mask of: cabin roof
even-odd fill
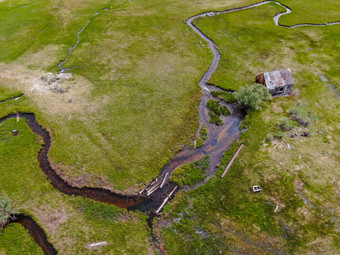
[[[294,83],[292,75],[290,69],[284,69],[282,70],[274,71],[272,72],[268,72],[264,73],[265,82],[268,89],[271,90],[275,88],[276,87],[280,87],[292,84]]]

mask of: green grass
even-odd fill
[[[193,186],[201,181],[203,181],[205,177],[205,172],[209,165],[209,156],[205,156],[205,157],[198,161],[179,167],[173,172],[171,179],[172,182],[176,182],[180,187],[184,185]]]
[[[5,229],[0,231],[0,244],[1,242],[0,251],[1,254],[35,254],[40,255],[44,254],[42,250],[33,240],[28,232],[24,227],[19,224],[12,224]]]
[[[41,146],[37,136],[33,134],[23,118],[18,122],[14,119],[10,119],[0,125],[0,149],[2,157],[0,159],[0,170],[2,174],[0,180],[0,194],[7,194],[18,207],[25,213],[32,216],[45,230],[49,240],[61,254],[96,254],[97,250],[89,250],[86,245],[90,243],[101,241],[106,241],[110,244],[101,248],[101,252],[109,253],[147,254],[150,247],[148,239],[148,230],[144,214],[136,212],[129,212],[125,210],[79,197],[67,196],[62,194],[51,185],[38,165],[37,156]],[[10,225],[4,233],[0,233],[1,246],[0,251],[6,254],[20,254],[31,251],[35,254],[36,247],[28,234],[15,225]],[[19,135],[14,136],[10,133],[14,129],[19,130]],[[16,245],[22,243],[28,246]]]
[[[212,54],[206,43],[185,24],[186,18],[202,12],[227,9],[259,2],[255,0],[233,1],[177,1],[173,0],[117,1],[61,1],[40,0],[34,1],[4,1],[0,3],[0,77],[2,86],[24,92],[25,96],[16,102],[12,100],[0,105],[0,117],[17,111],[36,112],[38,121],[52,133],[53,141],[50,157],[55,167],[72,181],[80,181],[84,184],[134,192],[158,174],[162,166],[193,137],[197,124],[197,106],[201,96],[198,82],[210,64]],[[339,217],[337,208],[331,207],[337,202],[334,180],[340,179],[333,170],[337,168],[339,132],[337,128],[339,104],[326,84],[317,76],[324,73],[336,87],[340,83],[338,53],[339,27],[286,29],[273,26],[272,17],[283,9],[271,4],[256,9],[203,19],[197,22],[198,26],[217,43],[222,56],[218,69],[210,82],[227,89],[236,90],[245,84],[254,82],[255,75],[261,72],[291,67],[300,95],[295,98],[281,98],[265,105],[263,111],[250,113],[243,124],[249,128],[240,140],[247,145],[225,179],[215,178],[198,190],[180,196],[168,211],[170,225],[162,231],[169,254],[216,254],[224,251],[250,253],[256,250],[268,252],[267,247],[293,253],[335,251],[339,246],[334,229],[333,217]],[[144,214],[128,212],[89,201],[62,195],[51,186],[39,168],[36,158],[40,145],[25,123],[12,120],[0,125],[0,172],[0,191],[6,193],[43,226],[52,242],[61,254],[80,254],[99,253],[87,249],[85,244],[105,240],[110,243],[99,252],[122,254],[142,254],[151,252]],[[299,100],[307,103],[319,120],[308,128],[312,136],[306,139],[287,140],[295,149],[287,152],[283,144],[262,146],[268,133],[276,133],[278,120]],[[74,70],[75,80],[69,92],[62,95],[31,90],[36,78],[45,72],[59,70],[56,66],[75,42],[77,33],[94,13],[105,6],[112,10],[95,17],[81,36],[80,43],[65,66],[79,66]],[[300,22],[312,22],[321,23],[337,19],[340,4],[333,1],[308,1],[308,9],[303,2],[281,1],[293,8],[294,13],[280,18],[282,23],[291,25]],[[7,235],[1,241],[1,252],[23,253],[21,244],[14,247]],[[305,184],[301,192],[319,209],[305,205],[296,191],[299,180]],[[221,165],[221,171],[233,155],[239,144],[235,144],[227,153]],[[258,183],[265,191],[255,196],[250,191],[250,186]],[[18,128],[20,135],[13,138],[9,132]],[[0,95],[11,96],[13,91],[4,89]],[[33,243],[27,235],[22,237],[24,243]],[[280,212],[274,213],[275,203],[280,203]],[[18,230],[18,236],[24,233]]]
[[[238,100],[235,99],[233,94],[227,92],[221,91],[212,91],[211,94],[216,98],[218,98],[222,100],[227,103],[234,103]]]
[[[1,101],[11,98],[16,97],[22,95],[22,93],[21,92],[14,89],[11,89],[5,88],[1,86],[0,87],[0,101]]]
[[[336,223],[339,216],[336,193],[337,185],[331,181],[340,178],[336,170],[339,166],[339,147],[338,142],[340,135],[337,125],[340,118],[336,96],[317,75],[326,73],[332,80],[336,80],[338,75],[334,72],[338,65],[335,60],[340,57],[336,47],[340,39],[338,27],[285,29],[273,25],[272,18],[281,8],[271,4],[251,10],[201,19],[196,25],[216,42],[222,55],[220,66],[210,82],[227,89],[236,89],[245,84],[253,82],[255,75],[266,70],[273,70],[291,66],[295,80],[295,96],[278,98],[264,104],[262,111],[249,111],[242,127],[248,129],[241,137],[225,154],[216,176],[220,176],[240,145],[245,144],[244,148],[224,179],[217,177],[213,178],[205,185],[194,191],[187,192],[177,197],[163,218],[168,223],[160,227],[166,248],[170,254],[197,254],[241,253],[249,254],[255,251],[259,254],[286,253],[291,254],[314,253],[336,253],[339,247]],[[281,141],[277,140],[267,145],[266,139],[268,135],[277,132],[280,119],[289,116],[289,110],[299,102],[306,106],[307,118],[312,112],[317,121],[307,127],[293,127],[292,133],[300,128],[311,133],[311,137],[290,139],[285,132]],[[251,192],[252,185],[260,185],[264,191],[256,194]],[[317,1],[311,4],[312,10],[305,8],[305,13],[313,13]],[[310,204],[305,204],[300,194],[304,194]],[[293,148],[287,149],[286,143],[290,144]],[[314,48],[311,52],[307,48]]]

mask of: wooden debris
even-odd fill
[[[161,205],[156,211],[156,214],[158,214],[167,202],[169,200],[169,196],[167,196]]]
[[[108,243],[107,241],[102,241],[104,242],[93,243],[88,245],[89,248],[93,248],[105,245],[109,244]]]
[[[146,190],[146,186],[144,189],[139,192],[139,194],[141,194]]]
[[[162,209],[168,201],[173,193],[174,193],[177,188],[177,185],[164,200],[160,207],[156,210],[156,214],[158,214]]]
[[[157,184],[153,187],[147,192],[147,196],[151,195],[151,194],[159,188],[159,183]]]
[[[167,173],[164,178],[160,186],[160,188],[163,188],[164,185],[167,177],[169,173]]]
[[[229,163],[225,170],[221,176],[221,178],[225,178],[224,177],[232,165],[235,159],[236,159],[244,145],[242,144],[239,148],[237,152],[235,154],[232,159]]]

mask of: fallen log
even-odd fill
[[[160,207],[156,210],[156,214],[158,214],[162,209],[169,199],[169,197],[166,197]]]
[[[162,209],[168,201],[173,193],[174,193],[177,188],[177,185],[164,200],[160,207],[156,210],[156,214],[158,214]]]
[[[167,173],[164,178],[160,186],[160,188],[163,188],[164,185],[167,177],[169,173]]]
[[[172,193],[173,194],[177,188],[177,186],[175,186],[175,187],[172,191],[168,196],[169,197],[171,197]]]
[[[229,163],[225,170],[221,176],[221,178],[225,178],[224,177],[230,168],[234,161],[236,159],[244,145],[242,144],[237,151],[230,162]]]
[[[147,196],[151,195],[151,194],[159,188],[159,183],[157,184],[147,192]]]
[[[146,190],[146,186],[144,189],[139,192],[139,194],[141,194]]]

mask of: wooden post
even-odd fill
[[[232,159],[229,163],[222,175],[221,178],[225,178],[224,177],[233,163],[235,159],[236,159],[244,145],[242,144],[239,148],[237,152],[235,154]]]
[[[167,177],[169,173],[167,173],[164,178],[160,186],[160,188],[163,188],[164,185]]]

